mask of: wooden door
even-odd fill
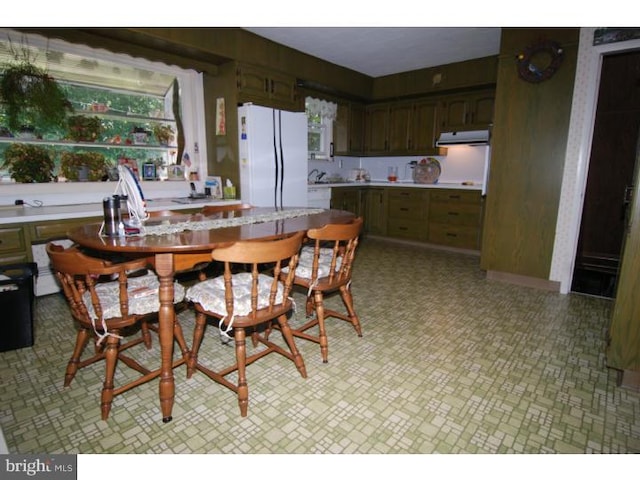
[[[632,194],[628,212],[623,247],[619,280],[608,338],[607,353],[607,366],[621,371],[620,384],[640,389],[640,297],[638,293],[640,289],[640,238],[640,185],[638,185],[640,165],[640,138],[636,148],[636,160]]]

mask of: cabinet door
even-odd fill
[[[337,108],[336,119],[334,120],[333,131],[334,153],[336,155],[345,155],[349,153],[349,103],[338,103]]]
[[[361,198],[360,196],[361,188],[341,187],[338,188],[332,188],[331,208],[334,209],[344,210],[355,214],[359,216],[361,215]]]
[[[4,264],[19,263],[29,261],[30,257],[30,244],[24,226],[19,225],[15,226],[7,225],[0,229],[0,263]]]
[[[413,106],[408,146],[408,153],[417,154],[436,154],[439,150],[435,147],[436,131],[436,126],[437,104],[435,101],[424,101],[422,102],[416,102]]]
[[[452,98],[444,100],[441,107],[441,118],[440,131],[447,131],[464,129],[468,122],[469,113],[469,102],[467,97],[460,97],[458,98]]]
[[[366,193],[366,208],[364,217],[365,227],[365,231],[372,234],[382,235],[386,235],[387,227],[387,211],[386,188],[369,188]]]
[[[486,93],[475,95],[470,99],[472,116],[470,124],[475,128],[482,129],[486,128],[493,123],[493,117],[495,98],[494,92],[486,92]]]
[[[365,136],[364,132],[365,114],[365,109],[363,105],[351,103],[349,110],[349,153],[354,154],[363,154],[365,149]]]
[[[397,104],[392,104],[389,109],[388,142],[388,149],[389,153],[407,153],[409,148],[409,135],[410,121],[414,104],[408,103],[399,103]]]
[[[334,122],[333,142],[334,140],[334,155],[345,155],[362,154],[364,150],[363,125],[364,121],[364,108],[360,105],[346,102],[338,103],[336,119]]]
[[[365,141],[365,150],[367,154],[380,154],[387,153],[388,149],[389,104],[368,106],[366,110],[366,115],[365,126],[366,130]]]
[[[275,72],[271,72],[268,77],[269,97],[272,100],[278,105],[295,105],[297,100],[296,87],[296,82],[294,78],[288,75],[282,74]]]
[[[296,88],[296,82],[294,77],[262,68],[243,64],[238,66],[236,71],[237,77],[237,89],[240,102],[254,101],[258,104],[275,108],[282,108],[296,111],[300,109],[297,101]]]
[[[458,96],[454,96],[443,99],[440,110],[440,131],[472,130],[488,128],[493,121],[493,112],[495,92],[493,90],[476,93],[470,93]]]
[[[269,84],[269,80],[267,74],[264,70],[249,66],[243,65],[238,67],[237,72],[237,88],[242,98],[249,97],[264,98],[264,99],[268,98]]]

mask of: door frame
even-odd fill
[[[607,54],[640,50],[640,40],[633,40],[602,45],[593,45],[594,34],[597,28],[585,27],[580,29],[580,38],[567,145],[551,267],[550,280],[560,282],[560,293],[568,294],[571,286],[578,244],[584,197],[586,189],[594,126],[596,113],[602,63],[602,57]]]

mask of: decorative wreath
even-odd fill
[[[516,56],[518,72],[519,76],[524,80],[533,83],[539,83],[552,77],[562,63],[564,56],[564,51],[557,42],[546,40],[542,40],[537,43],[530,46]],[[535,56],[542,53],[549,55],[551,60],[546,67],[537,65],[531,61]]]

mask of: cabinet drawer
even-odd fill
[[[481,217],[481,208],[479,204],[459,203],[447,203],[431,202],[429,209],[429,222],[460,225],[479,226]]]
[[[446,189],[432,189],[430,196],[432,202],[461,203],[474,203],[480,205],[481,195],[479,191],[448,190]]]
[[[44,241],[54,239],[64,238],[67,236],[66,232],[74,228],[90,223],[101,221],[101,217],[97,217],[93,218],[86,218],[73,220],[45,222],[34,225],[33,230],[34,235],[33,238],[34,241]]]
[[[26,252],[17,252],[12,255],[0,255],[0,264],[5,265],[9,264],[24,263],[31,261]]]
[[[388,211],[389,217],[396,217],[419,220],[426,217],[426,213],[428,205],[428,198],[425,194],[425,192],[413,190],[400,190],[390,189],[388,196]]]
[[[26,250],[25,236],[23,227],[11,227],[0,229],[0,254],[11,252],[17,252]]]
[[[479,246],[479,228],[470,226],[448,224],[430,223],[429,226],[428,241],[435,244],[461,248],[478,250]]]
[[[396,218],[389,218],[387,226],[387,235],[391,237],[396,237],[417,240],[425,240],[426,238],[427,225],[423,222],[419,220],[411,220]]]

